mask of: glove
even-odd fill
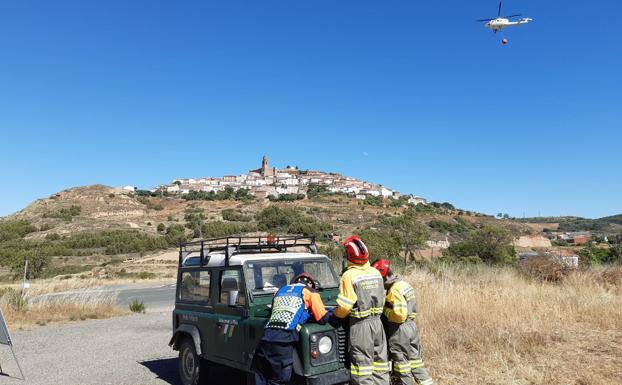
[[[341,319],[338,317],[331,313],[328,322],[332,327],[336,329],[342,326],[342,319]]]

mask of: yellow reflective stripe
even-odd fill
[[[393,362],[393,371],[400,373],[407,373],[411,371],[411,366],[410,362],[402,363]]]
[[[370,315],[371,315],[371,310],[366,310],[368,311],[355,311],[351,312],[351,317],[358,318],[364,318]]]
[[[372,374],[375,367],[371,366],[357,366],[353,364],[351,364],[351,366],[350,371],[352,375],[359,376],[368,376]]]
[[[416,312],[412,312],[414,313],[410,313],[408,317],[410,320],[411,318],[411,320],[416,318],[417,314]]]
[[[433,380],[430,378],[431,379],[427,379],[421,382],[420,385],[431,385],[433,384]]]
[[[410,366],[407,368],[403,369],[399,369],[396,367],[393,368],[393,371],[399,373],[408,373],[412,370]]]
[[[424,366],[423,360],[421,359],[417,359],[419,360],[411,360],[410,364],[411,364],[412,369],[415,369],[420,368]]]
[[[337,299],[338,304],[340,302],[343,304],[353,306],[354,304],[354,302],[341,295],[339,295]]]
[[[370,309],[363,311],[355,310],[357,311],[352,311],[350,315],[355,318],[363,318],[367,317],[371,315],[378,315],[382,314],[383,310],[383,308],[370,308]]]
[[[381,372],[389,371],[390,368],[389,363],[390,362],[374,362],[374,371]]]

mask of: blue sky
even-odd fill
[[[505,32],[509,46],[473,20],[496,15],[496,0],[427,2],[409,0],[219,1],[157,1],[153,0],[57,1],[4,0],[0,5],[0,160],[0,215],[12,214],[34,200],[72,186],[99,183],[115,186],[131,184],[146,188],[178,178],[242,173],[257,166],[264,152],[277,167],[288,165],[339,172],[440,201],[449,201],[460,207],[490,213],[507,212],[514,216],[567,215],[598,217],[622,212],[622,150],[622,37],[617,19],[622,10],[620,1],[585,2],[572,0],[561,3],[530,0],[505,1],[505,11],[534,17],[535,23]]]

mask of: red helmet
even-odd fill
[[[372,267],[376,268],[380,273],[383,278],[386,278],[389,271],[391,262],[388,260],[383,259],[379,259],[372,264]]]
[[[368,250],[366,246],[359,236],[353,235],[346,239],[343,245],[345,246],[347,259],[351,262],[355,264],[364,264],[368,262],[369,258],[369,254]]]
[[[308,287],[310,284],[313,289],[316,289],[316,285],[314,279],[310,274],[303,272],[292,279],[291,284],[300,283],[307,285]]]

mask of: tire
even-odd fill
[[[207,363],[204,359],[197,355],[193,340],[190,338],[184,338],[180,345],[179,351],[178,368],[180,380],[183,385],[199,385],[203,383],[207,377],[208,367]]]

